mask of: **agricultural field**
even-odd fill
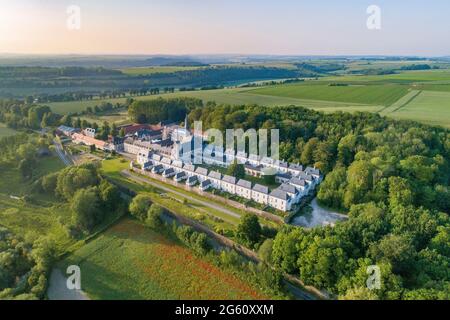
[[[440,125],[447,128],[450,128],[450,92],[421,91],[417,96],[408,103],[399,109],[393,112],[388,114],[388,116],[398,119],[404,119],[413,120],[426,123],[433,125]]]
[[[182,71],[189,71],[198,69],[204,67],[192,66],[157,66],[153,67],[135,67],[120,69],[119,70],[123,73],[127,75],[137,76],[140,75],[148,75],[158,73],[170,73]]]
[[[75,264],[81,267],[83,278],[83,290],[90,298],[111,300],[124,299],[148,299],[152,300],[165,299],[266,299],[270,298],[251,285],[229,272],[218,268],[204,258],[197,257],[191,250],[164,236],[130,219],[124,219],[70,256],[62,263],[63,267]]]
[[[14,135],[18,132],[17,131],[13,129],[7,127],[5,124],[1,123],[0,124],[0,138],[2,137]]]
[[[338,102],[376,105],[390,105],[399,99],[407,93],[407,87],[398,85],[355,85],[337,86],[309,84],[296,84],[276,85],[258,89],[250,90],[249,93],[272,96],[277,96],[301,99],[317,100]]]

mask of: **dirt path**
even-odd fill
[[[60,269],[54,268],[51,273],[49,284],[49,287],[47,291],[47,295],[50,300],[90,300],[86,294],[81,290],[69,290],[66,285],[66,278]]]

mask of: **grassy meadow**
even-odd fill
[[[62,263],[65,266],[75,264],[80,266],[83,277],[83,291],[87,293],[90,298],[111,300],[122,299],[148,299],[152,300],[171,299],[270,299],[257,289],[228,271],[220,269],[205,259],[196,256],[191,250],[164,236],[130,219],[124,219],[75,252]]]
[[[18,132],[17,131],[13,129],[7,127],[5,124],[1,123],[0,124],[0,138],[2,137],[14,135]]]
[[[55,240],[61,251],[74,242],[67,234],[63,224],[70,221],[71,217],[70,211],[67,204],[60,201],[52,195],[48,194],[32,193],[32,183],[23,180],[18,169],[9,166],[0,168],[0,224],[18,234],[32,240],[44,235],[51,235]],[[56,157],[45,157],[38,162],[38,166],[35,171],[36,178],[50,173],[58,171],[64,167],[63,163]],[[31,196],[31,200],[25,200],[24,196]]]

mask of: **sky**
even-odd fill
[[[263,54],[286,55],[406,55],[437,56],[450,55],[450,1],[446,0],[301,0],[87,0],[0,0],[0,53],[47,54]],[[367,22],[369,15],[366,8],[374,4],[380,8],[380,29],[368,29]],[[80,16],[67,11],[71,5],[80,8]]]

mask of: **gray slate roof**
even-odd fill
[[[195,166],[191,164],[185,164],[183,167],[184,170],[192,172],[195,172]]]
[[[240,179],[237,184],[237,186],[238,186],[249,189],[251,190],[252,186],[252,183],[249,181],[242,179]]]
[[[160,161],[161,160],[161,156],[157,154],[153,154],[152,157],[152,159],[156,161]]]
[[[230,184],[236,184],[236,178],[232,176],[226,175],[224,175],[222,179],[222,181]]]
[[[321,170],[317,169],[311,167],[307,167],[305,171],[305,173],[313,175],[320,175],[320,171]]]
[[[213,179],[220,180],[222,179],[222,174],[220,172],[214,171],[210,171],[209,175],[207,176]]]
[[[288,194],[284,191],[278,188],[278,189],[273,190],[270,194],[270,196],[283,200],[289,200],[289,198]]]
[[[206,180],[202,182],[201,183],[201,187],[205,187],[211,184],[211,181],[210,180]]]
[[[295,186],[306,186],[307,184],[305,180],[304,179],[300,179],[295,177],[293,178],[288,182]]]
[[[196,173],[200,175],[202,175],[207,176],[208,174],[208,170],[206,168],[198,167],[195,172]]]
[[[303,171],[303,166],[298,164],[291,163],[290,165],[289,163],[289,169],[292,170],[299,171]]]
[[[165,164],[166,164],[170,165],[172,161],[170,158],[164,158],[166,157],[162,158],[161,162]]]
[[[298,193],[297,189],[292,185],[288,184],[283,184],[278,188],[281,189],[283,191],[284,191],[290,194],[294,194]]]
[[[269,192],[269,188],[266,186],[261,185],[259,184],[255,184],[254,188],[253,186],[253,191],[265,194],[267,195]]]

